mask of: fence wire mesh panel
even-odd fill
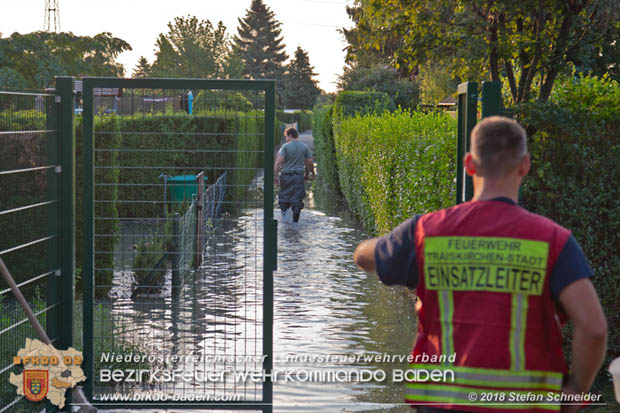
[[[175,407],[271,411],[271,381],[243,379],[243,374],[260,374],[272,366],[272,274],[275,263],[275,230],[273,226],[273,166],[274,82],[265,81],[222,81],[155,79],[118,79],[86,78],[83,84],[85,186],[84,345],[89,397],[101,407],[132,406],[136,408]],[[134,369],[146,372],[131,382],[125,374]],[[124,371],[124,377],[110,375],[115,368]]]
[[[61,318],[63,307],[61,292],[61,213],[60,209],[61,164],[60,139],[55,90],[0,91],[0,208],[0,257],[8,269],[32,310],[54,344],[61,347],[71,343],[63,337]],[[13,356],[17,356],[20,349],[25,347],[26,339],[39,338],[6,282],[1,280],[0,288],[0,412],[38,412],[46,407],[45,402],[34,403],[16,395],[17,381],[21,381],[22,366],[13,366]],[[71,300],[67,304],[71,312]]]

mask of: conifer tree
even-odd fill
[[[245,65],[244,75],[252,79],[272,79],[281,80],[284,73],[284,63],[288,57],[284,51],[285,47],[281,33],[281,23],[276,20],[273,12],[260,0],[253,0],[243,19],[239,18],[238,34],[234,37],[234,41],[237,46],[241,57]]]
[[[133,71],[132,77],[135,78],[148,77],[150,74],[151,69],[151,65],[149,64],[147,59],[143,56],[141,56],[138,62]]]
[[[294,59],[288,64],[284,85],[284,102],[287,108],[304,109],[311,109],[316,99],[320,94],[320,90],[317,86],[317,81],[312,78],[316,75],[312,66],[311,67],[307,52],[298,46],[295,53]]]

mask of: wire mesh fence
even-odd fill
[[[208,226],[209,221],[219,217],[221,209],[226,193],[227,181],[226,182],[227,174],[225,171],[217,180],[214,184],[209,186],[204,197],[203,214],[204,220],[204,224]],[[212,220],[210,225],[213,225]]]
[[[85,193],[88,200],[89,170],[92,178],[92,252],[94,260],[92,271],[85,267],[85,297],[94,297],[92,302],[85,301],[85,359],[92,367],[91,393],[94,401],[104,403],[119,397],[160,401],[159,406],[173,400],[212,405],[215,400],[259,403],[265,400],[263,383],[236,380],[232,372],[221,380],[205,380],[205,375],[232,369],[239,372],[255,372],[263,369],[264,335],[263,207],[267,203],[259,176],[263,172],[266,122],[266,91],[254,88],[212,88],[200,82],[191,90],[193,98],[191,113],[185,100],[189,89],[174,88],[174,81],[145,89],[112,83],[101,90],[112,90],[110,96],[98,95],[84,83],[85,153]],[[128,366],[164,372],[184,372],[184,377],[175,376],[170,380],[142,380],[132,383],[107,380],[103,372]],[[137,362],[117,362],[110,354],[134,354]],[[92,163],[89,158],[88,116],[92,122]],[[203,172],[205,189],[195,178]],[[197,238],[203,247],[196,253]],[[225,409],[226,403],[215,403]]]
[[[59,140],[56,128],[54,91],[38,90],[22,91],[0,91],[0,191],[0,257],[5,263],[33,311],[54,342],[59,338],[58,312],[62,303],[58,294],[59,252],[58,146]],[[43,402],[33,403],[16,394],[17,387],[10,383],[10,375],[21,373],[22,367],[12,365],[13,358],[25,344],[26,338],[36,338],[36,333],[5,282],[0,280],[0,411],[21,412],[41,411],[44,406]]]

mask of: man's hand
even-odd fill
[[[562,391],[562,393],[565,394],[570,395],[575,394],[579,394],[574,384],[570,380],[563,386]],[[574,413],[579,411],[582,407],[581,405],[562,405],[560,413]]]
[[[357,266],[361,269],[366,272],[376,272],[375,250],[378,238],[373,238],[361,242],[357,247],[354,253],[354,261]]]
[[[280,180],[278,175],[275,175],[274,178],[274,182],[276,186],[279,186],[280,184]]]
[[[315,178],[314,163],[313,158],[309,158],[304,160],[305,171],[304,172],[304,180],[314,180]]]

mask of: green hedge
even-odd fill
[[[620,255],[620,132],[620,89],[619,84],[606,78],[586,77],[573,82],[558,86],[552,95],[550,103],[544,104],[532,103],[518,108],[518,115],[523,125],[537,132],[530,136],[529,149],[532,155],[532,170],[524,182],[523,201],[527,209],[546,216],[572,230],[589,260],[595,275],[593,280],[605,310],[609,326],[609,334],[606,367],[612,357],[620,355]]]
[[[253,109],[253,105],[252,103],[245,94],[239,91],[215,90],[201,90],[195,97],[193,104],[193,113],[198,113],[204,111],[214,110],[215,108],[229,110],[236,112],[247,112]]]
[[[335,147],[333,132],[333,104],[321,107],[315,107],[313,113],[313,121],[312,132],[314,140],[315,151],[314,156],[318,166],[318,173],[321,181],[326,183],[334,189],[339,189]]]
[[[455,188],[454,184],[456,141],[455,137],[456,121],[446,114],[436,113],[427,114],[399,110],[393,113],[371,114],[336,120],[333,126],[339,183],[343,194],[348,202],[351,210],[358,216],[367,230],[375,234],[386,233],[401,222],[416,213],[422,213],[449,206],[453,203]]]
[[[95,170],[95,182],[114,184],[105,186],[96,185],[94,194],[95,200],[111,200],[116,201],[118,197],[118,188],[117,184],[119,180],[118,155],[117,150],[121,147],[120,121],[118,117],[95,117],[95,130],[99,132],[105,132],[96,136],[96,147],[100,149],[110,149],[110,151],[96,152],[95,161],[97,165],[109,165],[115,167]],[[80,294],[82,290],[83,246],[84,237],[83,204],[84,177],[83,147],[84,143],[82,117],[77,117],[75,124],[76,136],[76,265],[76,289]],[[118,206],[115,202],[95,204],[95,216],[113,218],[109,220],[98,220],[95,229],[97,233],[109,235],[118,234],[119,227],[118,216]],[[113,251],[118,240],[117,236],[95,237],[95,251]],[[114,254],[102,254],[95,254],[95,268],[114,268]],[[113,271],[107,270],[96,270],[95,275],[95,285],[111,285],[113,277]],[[95,292],[97,298],[106,296],[110,288],[98,288]]]
[[[318,165],[320,179],[336,190],[341,188],[338,176],[338,167],[336,157],[336,148],[333,131],[335,123],[347,117],[369,113],[378,114],[394,110],[394,103],[386,93],[373,91],[345,91],[337,95],[334,105],[318,106],[314,108],[312,119],[312,128],[315,147],[315,155]]]

